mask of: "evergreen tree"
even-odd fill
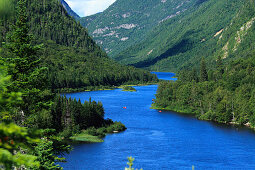
[[[216,63],[217,71],[217,79],[220,79],[222,76],[224,72],[224,68],[221,56],[218,56]]]
[[[204,58],[203,56],[200,64],[200,80],[201,82],[208,81],[208,75],[206,67],[206,63]]]
[[[39,46],[32,45],[32,37],[29,33],[29,29],[27,25],[26,6],[26,0],[19,0],[17,10],[17,20],[13,30],[14,31],[9,34],[8,39],[9,41],[5,44],[10,53],[10,57],[5,59],[10,64],[8,73],[12,76],[12,83],[9,87],[9,91],[18,91],[22,92],[23,103],[19,105],[21,118],[25,116],[24,114],[28,114],[35,113],[40,110],[49,103],[43,103],[41,99],[46,97],[41,92],[47,88],[47,83],[46,72],[47,68],[43,67],[40,67],[40,60],[36,54],[39,48]],[[10,66],[15,65],[12,67]]]
[[[198,79],[197,72],[195,68],[193,68],[191,72],[191,81],[194,80],[196,82],[198,82]]]

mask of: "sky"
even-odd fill
[[[107,8],[113,3],[117,0],[65,0],[68,4],[73,10],[74,11],[81,17],[87,16],[98,13],[103,11]]]

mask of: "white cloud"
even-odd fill
[[[100,12],[104,11],[107,8],[113,3],[117,0],[66,0],[66,1],[69,5],[76,13],[82,17],[82,16],[86,16],[94,14]]]

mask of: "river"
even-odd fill
[[[135,168],[143,168],[144,170],[175,169],[191,169],[193,164],[196,170],[213,169],[255,169],[255,136],[254,132],[246,128],[235,127],[197,120],[196,118],[179,114],[169,111],[160,111],[150,109],[151,104],[157,89],[157,85],[152,85],[148,86],[135,86],[138,92],[125,92],[120,89],[112,90],[85,92],[67,94],[66,97],[79,98],[83,101],[88,100],[91,96],[92,100],[103,102],[106,114],[106,118],[110,118],[117,121],[121,121],[128,129],[124,132],[105,136],[103,143],[79,144],[73,146],[74,148],[70,154],[66,155],[67,163],[61,163],[64,169],[91,170],[120,170],[126,168],[127,157],[131,156],[135,158],[134,165]],[[167,73],[157,73],[160,79],[175,80],[171,78],[175,74]],[[124,105],[128,109],[123,109]]]

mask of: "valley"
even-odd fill
[[[82,10],[82,3],[77,0],[2,0],[0,4],[0,169],[124,169],[128,156],[127,170],[135,168],[154,169],[234,169],[255,169],[254,161],[255,91],[255,0],[250,0],[135,0],[115,0],[105,11],[98,11],[93,15],[84,17],[77,14],[77,3]],[[103,1],[85,1],[97,4],[96,8],[103,5]],[[76,7],[72,8],[75,1]]]

